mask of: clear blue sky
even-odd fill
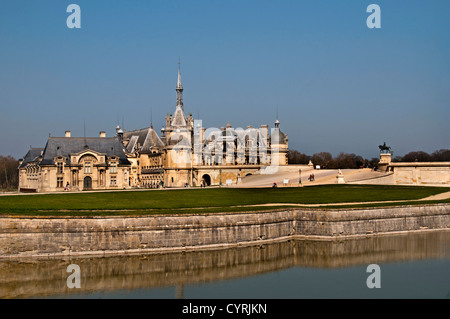
[[[44,147],[48,136],[63,136],[65,130],[72,130],[72,136],[83,136],[83,120],[88,136],[97,136],[102,129],[113,136],[118,117],[121,125],[123,120],[128,131],[149,126],[152,109],[154,127],[160,132],[166,113],[175,111],[177,63],[181,56],[185,111],[202,118],[204,127],[222,127],[229,121],[235,127],[274,125],[277,106],[282,130],[289,135],[290,148],[310,155],[323,151],[356,153],[368,158],[378,157],[378,145],[386,141],[398,156],[416,150],[432,151],[450,147],[450,0],[421,1],[301,0],[93,0],[1,0],[0,8],[0,154],[22,157],[30,147]],[[81,6],[81,29],[68,29],[66,8],[72,2]],[[366,7],[374,2],[381,7],[381,29],[368,29]]]

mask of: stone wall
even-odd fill
[[[0,258],[43,256],[60,256],[126,254],[201,249],[213,249],[223,247],[254,245],[260,243],[300,238],[332,240],[338,238],[344,238],[386,234],[401,232],[441,229],[450,229],[450,205],[446,204],[409,206],[382,208],[335,210],[292,209],[264,212],[231,213],[187,215],[166,215],[135,217],[82,217],[60,218],[50,217],[46,218],[36,217],[0,217]]]
[[[423,185],[450,186],[450,162],[432,162],[428,163],[424,162],[415,162],[411,163],[390,163],[388,167],[389,170],[393,170],[394,174],[394,184],[405,185]]]
[[[441,204],[437,205],[429,205],[407,206],[376,208],[324,211],[297,211],[296,218],[295,234],[298,239],[303,237],[323,239],[357,237],[361,236],[386,234],[402,232],[450,228],[450,205],[446,204]]]

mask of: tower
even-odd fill
[[[183,87],[181,77],[180,63],[179,62],[178,72],[178,76],[176,88],[177,97],[175,113],[173,115],[166,118],[166,126],[164,130],[166,137],[166,152],[165,185],[170,187],[175,186],[182,186],[186,184],[192,185],[192,165],[191,161],[192,149],[193,121],[192,116],[186,117],[183,104]]]
[[[280,130],[280,121],[277,119],[274,124],[275,128],[272,130],[270,138],[271,150],[271,166],[287,165],[288,140],[288,136]]]

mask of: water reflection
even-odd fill
[[[78,258],[4,260],[0,261],[0,298],[19,298],[61,296],[125,290],[132,291],[151,288],[176,287],[171,298],[184,298],[186,286],[274,273],[296,267],[320,269],[329,269],[346,268],[362,265],[422,260],[446,259],[450,258],[450,231],[443,231],[384,237],[376,237],[339,241],[291,241],[266,245],[209,251],[96,258]],[[67,288],[66,281],[69,275],[66,271],[68,264],[78,264],[81,269],[81,290]]]

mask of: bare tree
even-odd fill
[[[333,157],[332,157],[331,153],[327,152],[321,152],[319,153],[313,154],[312,158],[311,159],[314,164],[315,165],[319,165],[323,168],[327,168],[330,164],[332,164]]]
[[[405,162],[428,162],[431,160],[431,156],[427,153],[422,151],[413,151],[415,152],[410,152],[407,154],[403,156],[402,161]]]
[[[11,156],[3,157],[5,156],[0,156],[0,188],[16,188],[18,185],[18,170],[19,162]]]
[[[450,161],[450,150],[446,149],[442,149],[436,151],[431,154],[431,158],[430,160],[434,162],[445,162]]]
[[[291,164],[308,164],[311,157],[296,150],[290,150],[287,155],[288,157],[288,163]]]

